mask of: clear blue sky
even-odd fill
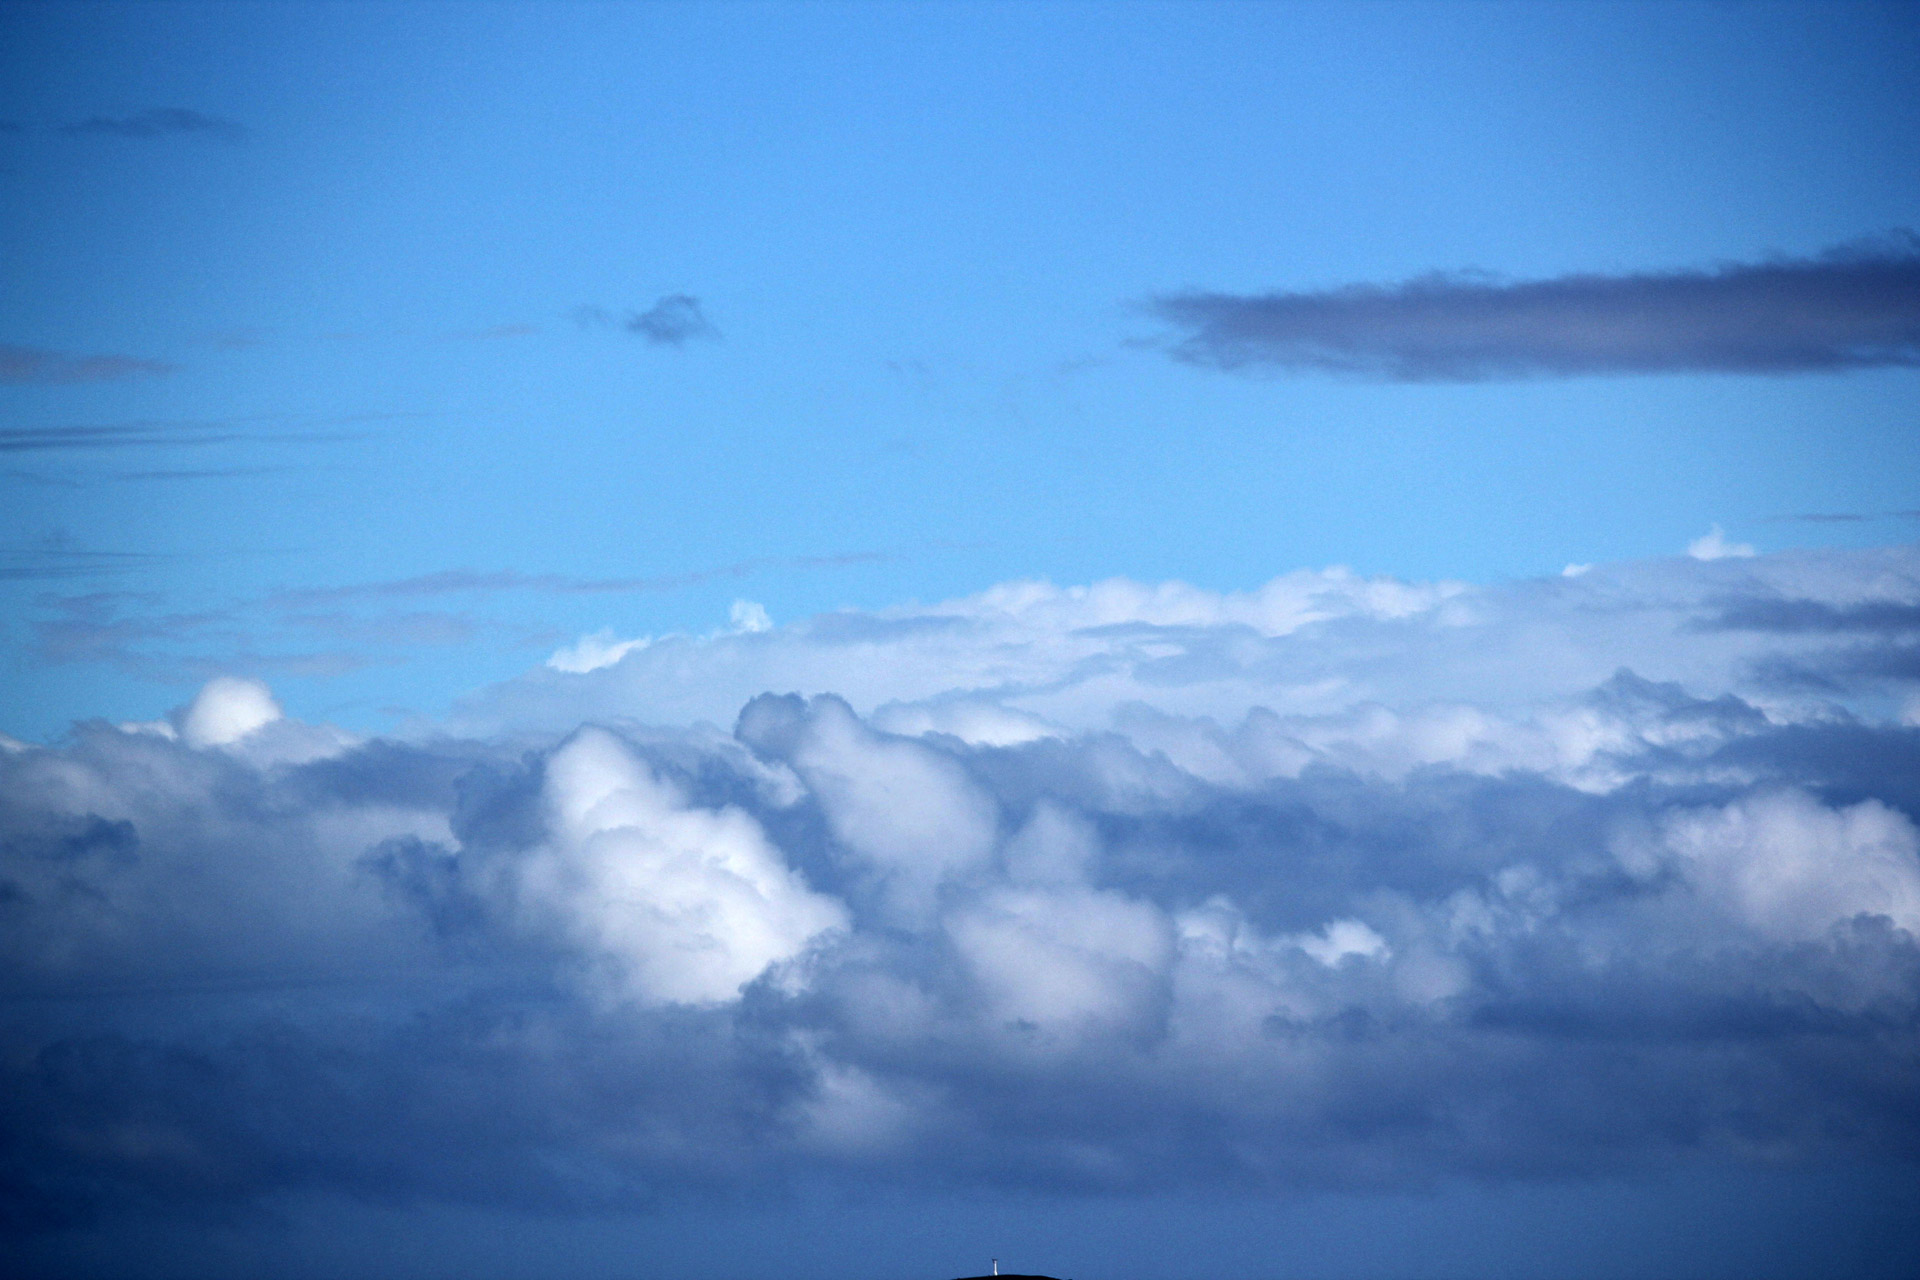
[[[1146,300],[1171,290],[1313,290],[1477,269],[1514,279],[1688,269],[1806,254],[1915,223],[1920,204],[1919,29],[1911,6],[1624,5],[204,5],[8,6],[1,81],[0,339],[31,350],[163,361],[167,374],[0,388],[10,426],[197,424],[255,438],[8,454],[0,539],[29,560],[44,546],[157,557],[79,578],[7,581],[6,731],[41,738],[77,717],[155,715],[222,662],[273,679],[295,706],[371,729],[538,660],[548,643],[607,626],[624,635],[720,627],[734,597],[764,602],[774,618],[962,594],[1005,579],[1169,578],[1240,589],[1299,566],[1486,581],[1678,550],[1714,523],[1761,547],[1901,541],[1912,525],[1880,516],[1918,506],[1913,369],[1752,378],[1713,373],[1404,385],[1326,375],[1233,375],[1168,360]],[[259,604],[276,591],[370,583],[449,570],[668,580],[744,564],[753,571],[649,592],[552,598],[505,590],[381,604],[374,615],[441,613],[365,667],[370,631],[291,629]],[[226,621],[145,649],[192,662],[41,661],[28,622],[53,616],[41,596],[136,591],[114,618],[218,614]],[[617,325],[673,293],[694,296],[719,337],[653,345]],[[72,131],[178,108],[245,130]],[[582,327],[580,307],[601,306],[616,323]]]

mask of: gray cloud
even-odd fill
[[[366,438],[364,431],[340,429],[413,415],[368,414],[329,419],[304,419],[288,415],[228,420],[151,420],[101,425],[90,424],[0,428],[0,453],[92,452],[182,446],[202,446],[240,442],[291,444],[347,442]],[[150,478],[158,473],[142,473]]]
[[[623,330],[641,337],[651,344],[679,347],[695,339],[717,339],[722,335],[704,314],[698,298],[687,294],[664,295],[645,311],[635,311],[618,320],[607,310],[596,305],[585,305],[573,310],[573,318],[582,328],[605,327],[617,324]]]
[[[96,115],[81,121],[61,126],[57,131],[68,136],[82,137],[89,136],[147,139],[183,134],[199,134],[230,142],[243,140],[249,132],[245,127],[233,121],[184,108],[153,108],[126,116],[114,117]]]
[[[164,362],[115,354],[78,356],[25,346],[0,344],[0,383],[20,385],[88,383],[167,375],[177,367]]]
[[[647,311],[630,316],[623,324],[627,330],[642,336],[652,343],[679,346],[694,338],[718,338],[720,334],[703,313],[698,298],[683,294],[664,296]]]
[[[1811,599],[1765,598],[1735,601],[1703,625],[1722,629],[1802,633],[1920,633],[1920,603],[1901,601],[1873,601],[1842,605]]]
[[[1811,847],[1844,878],[1886,840],[1911,864],[1912,818],[1886,800],[1796,790],[1818,774],[1871,786],[1873,758],[1910,791],[1913,731],[1862,726],[1822,743],[1737,715],[1701,758],[1703,780],[1742,751],[1738,780],[1662,784],[1658,752],[1632,762],[1639,783],[1597,795],[1535,776],[1432,771],[1396,781],[1330,769],[1242,788],[1206,782],[1123,740],[1094,736],[995,748],[880,733],[833,699],[778,699],[747,707],[736,737],[592,731],[525,753],[509,744],[372,742],[298,764],[306,748],[267,729],[228,749],[86,727],[66,747],[0,756],[0,908],[8,917],[0,992],[0,1200],[13,1233],[71,1227],[101,1214],[245,1205],[294,1191],[593,1211],[808,1181],[1100,1191],[1211,1187],[1398,1188],[1445,1176],[1565,1179],[1686,1161],[1920,1159],[1910,1070],[1920,1000],[1911,907],[1815,893],[1812,903],[1742,896],[1741,859],[1776,874]],[[687,926],[647,909],[649,886],[692,832],[682,859],[772,849],[805,880],[774,892],[844,903],[846,930],[819,934],[730,999],[661,1000],[658,984],[685,980],[651,939]],[[1680,692],[1634,687],[1593,707],[1640,706],[1639,731],[1727,712]],[[614,816],[568,834],[566,805],[598,796]],[[703,955],[754,944],[721,929]]]
[[[1325,291],[1240,295],[1198,291],[1157,297],[1150,310],[1183,334],[1171,348],[1179,360],[1230,370],[1265,368],[1319,371],[1406,382],[1697,372],[1787,374],[1920,364],[1920,242],[1909,232],[1807,258],[1731,264],[1709,269],[1618,275],[1584,274],[1509,283],[1482,275],[1433,275],[1394,285],[1357,284]]]
[[[214,1216],[308,1194],[595,1213],[824,1186],[1092,1192],[1345,1189],[1594,1178],[1650,1169],[1920,1162],[1920,732],[1883,709],[1920,676],[1897,666],[1920,593],[1918,553],[1899,549],[1602,567],[1577,578],[1478,590],[1302,573],[1241,597],[1115,582],[1073,591],[1019,583],[969,600],[636,649],[609,668],[522,681],[561,722],[526,716],[463,738],[364,741],[276,716],[263,692],[229,680],[155,726],[81,725],[62,743],[0,752],[0,1232],[25,1237],[143,1213]],[[855,695],[748,694],[730,731],[692,726],[667,685],[714,685],[723,671],[772,688],[847,688]],[[1826,683],[1817,699],[1781,698],[1763,669],[1774,658],[1801,663]],[[123,597],[74,599],[73,619],[111,625]],[[457,619],[405,615],[407,643],[434,641]],[[301,626],[354,631],[364,620],[313,614]]]

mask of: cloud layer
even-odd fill
[[[1261,368],[1309,370],[1411,382],[1690,372],[1789,374],[1920,363],[1920,240],[1904,234],[1803,259],[1785,258],[1699,270],[1619,275],[1580,274],[1539,281],[1508,282],[1478,275],[1432,275],[1394,285],[1357,284],[1326,291],[1240,295],[1192,291],[1157,298],[1150,309],[1184,335],[1171,349],[1180,360],[1230,370]]]
[[[587,672],[542,669],[469,705],[462,737],[364,741],[286,719],[262,685],[220,680],[165,723],[80,726],[65,743],[0,752],[0,1222],[31,1232],[143,1207],[230,1206],[303,1190],[533,1207],[625,1206],[802,1181],[1070,1190],[1423,1186],[1440,1177],[1572,1177],[1674,1164],[1920,1159],[1920,730],[1914,727],[1920,550],[1633,564],[1495,589],[1296,573],[1243,596],[1116,582],[1076,590],[1021,583],[943,605],[641,644]]]

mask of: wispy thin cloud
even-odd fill
[[[1842,512],[1836,513],[1800,513],[1762,518],[1763,523],[1792,523],[1841,524],[1864,523],[1882,520],[1907,520],[1920,518],[1920,511],[1907,510],[1861,513]]]
[[[124,573],[160,564],[176,558],[167,554],[84,549],[62,539],[30,544],[0,545],[0,580],[54,580],[87,578]]]
[[[0,453],[136,449],[171,446],[201,446],[241,441],[271,443],[329,443],[365,439],[365,431],[344,429],[413,415],[363,414],[327,419],[270,417],[230,420],[166,421],[0,428]]]
[[[158,446],[186,446],[222,443],[247,438],[241,433],[209,424],[171,423],[144,424],[105,426],[72,426],[37,428],[0,428],[0,452],[32,452],[78,450],[104,450]]]
[[[1906,231],[1806,258],[1783,258],[1692,270],[1614,275],[1582,274],[1514,283],[1479,274],[1434,274],[1396,284],[1355,284],[1329,290],[1238,294],[1192,291],[1155,298],[1148,308],[1183,334],[1170,348],[1179,360],[1229,370],[1267,369],[1327,372],[1397,382],[1446,382],[1654,373],[1792,374],[1920,364],[1920,238]]]
[[[757,558],[715,568],[654,576],[610,578],[586,578],[557,574],[530,574],[512,570],[479,571],[468,569],[443,570],[402,579],[280,592],[270,602],[293,607],[358,599],[431,597],[467,593],[531,592],[558,595],[620,594],[664,591],[719,580],[746,577],[765,570],[834,568],[887,562],[894,557],[882,552],[860,552],[829,555]]]
[[[160,376],[174,372],[177,366],[161,361],[118,354],[77,355],[12,344],[0,344],[0,384],[33,385],[91,383]]]
[[[235,121],[184,108],[153,108],[125,116],[98,115],[59,127],[57,132],[72,137],[109,137],[133,139],[150,139],[183,134],[197,134],[232,142],[244,140],[250,131]]]
[[[493,341],[537,335],[542,331],[539,326],[523,323],[504,323],[476,329],[457,331],[447,335],[449,340],[464,341]]]

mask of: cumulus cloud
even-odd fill
[[[846,913],[837,901],[810,892],[749,815],[734,807],[712,810],[688,806],[677,785],[660,777],[612,734],[591,727],[574,736],[547,761],[543,787],[552,840],[516,870],[516,898],[553,913],[582,938],[584,951],[604,960],[619,991],[648,1003],[703,1003],[736,999],[742,986],[778,962],[791,959],[822,933],[846,925]]]
[[[1242,295],[1197,291],[1159,297],[1150,309],[1183,334],[1171,350],[1181,360],[1231,370],[1257,368],[1312,370],[1407,382],[1690,372],[1785,374],[1920,364],[1920,240],[1905,232],[1804,258],[1781,258],[1694,270],[1616,275],[1583,274],[1516,283],[1476,274],[1426,276],[1394,285],[1353,284],[1338,289]]]
[[[215,681],[168,722],[79,726],[61,743],[0,751],[0,1215],[17,1232],[150,1207],[229,1207],[309,1191],[543,1208],[635,1206],[666,1186],[721,1195],[793,1181],[1055,1189],[1419,1187],[1440,1178],[1561,1178],[1688,1163],[1920,1161],[1914,1064],[1920,1056],[1920,732],[1900,715],[1920,677],[1861,659],[1903,645],[1920,595],[1920,550],[1897,548],[1617,565],[1498,588],[1293,573],[1245,594],[1118,582],[1077,589],[1018,583],[944,604],[659,640],[590,670],[541,669],[475,702],[449,737],[363,741],[289,718],[259,683]],[[1778,678],[1783,661],[1820,676],[1819,691]],[[1771,609],[1821,625],[1738,625]]]
[[[283,710],[266,685],[256,680],[221,675],[208,682],[179,716],[177,728],[184,740],[195,747],[218,746],[230,744],[281,718]]]

